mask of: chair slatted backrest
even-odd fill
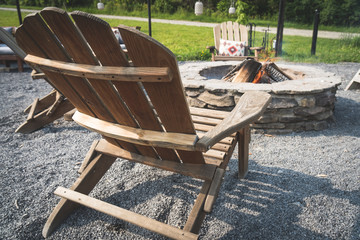
[[[240,25],[236,22],[227,21],[229,22],[224,22],[215,26],[213,30],[214,34],[215,48],[218,49],[220,48],[220,39],[234,41],[246,41],[246,45],[248,45],[248,34],[247,27],[244,25]]]
[[[149,130],[195,134],[194,128],[184,93],[176,60],[174,56],[169,50],[146,35],[132,29],[122,28],[120,30],[133,65],[139,67],[169,67],[174,75],[171,82],[146,83],[109,81],[82,78],[44,70],[51,83],[69,99],[80,112],[102,120],[128,126]],[[71,14],[73,21],[65,11],[55,8],[46,8],[39,13],[26,17],[23,24],[16,33],[16,37],[19,44],[27,53],[40,57],[62,61],[93,65],[126,67],[130,65],[129,61],[119,45],[109,25],[104,21],[86,13],[76,11]],[[120,146],[126,150],[147,156],[174,161],[182,161],[188,163],[204,163],[202,152],[176,150],[158,147],[154,148],[112,139],[105,137],[110,142]]]

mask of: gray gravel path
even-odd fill
[[[335,113],[335,121],[328,130],[306,132],[275,136],[253,134],[250,149],[250,171],[246,180],[237,180],[236,153],[232,158],[217,201],[213,213],[207,216],[200,233],[200,239],[360,239],[360,91],[342,91],[360,67],[359,63],[310,65],[341,75],[343,83],[338,91]],[[38,131],[27,135],[14,133],[15,129],[26,117],[22,111],[34,98],[47,94],[52,88],[42,80],[33,81],[28,73],[0,73],[0,143],[0,207],[0,239],[41,239],[41,231],[46,219],[59,199],[52,193],[57,186],[69,187],[78,175],[76,171],[93,140],[98,138],[97,134],[91,133],[72,122],[66,122],[61,119]],[[117,205],[177,226],[183,226],[200,186],[200,182],[181,176],[122,160],[118,160],[90,195]],[[157,235],[124,222],[86,208],[81,208],[66,221],[49,239],[163,239]]]
[[[219,23],[211,23],[192,21],[178,20],[160,19],[152,18],[151,20],[152,22],[169,24],[182,25],[190,26],[205,27],[213,27]],[[340,39],[347,35],[347,37],[354,36],[360,36],[360,34],[354,33],[350,34],[348,33],[328,31],[323,31],[319,30],[318,33],[318,38]],[[290,28],[285,27],[283,31],[284,35],[312,37],[313,30],[298,29]],[[119,16],[99,14],[93,14],[100,18],[127,20],[142,21],[147,22],[148,18],[137,17],[125,16]],[[268,29],[265,27],[256,27],[256,31],[262,32]],[[6,8],[0,7],[0,10],[17,11],[15,8]],[[37,10],[25,9],[21,9],[22,12],[38,12]],[[271,33],[276,33],[277,29],[274,27],[269,28]]]

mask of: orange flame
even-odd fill
[[[257,74],[252,82],[252,83],[256,83],[260,82],[261,78],[264,74],[264,71],[260,70]]]

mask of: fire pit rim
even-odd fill
[[[193,89],[206,88],[207,90],[214,91],[218,89],[222,89],[233,92],[243,93],[246,91],[252,91],[256,90],[261,91],[265,91],[269,93],[280,94],[304,94],[321,92],[340,85],[341,83],[341,78],[334,75],[336,74],[323,71],[310,66],[293,65],[289,65],[282,63],[277,63],[279,67],[300,69],[301,71],[308,72],[308,74],[304,79],[296,80],[292,80],[269,84],[240,83],[236,83],[221,81],[218,79],[209,79],[200,75],[200,71],[205,69],[214,68],[222,66],[234,66],[240,62],[228,61],[229,62],[221,61],[219,62],[214,62],[200,63],[194,62],[193,64],[188,62],[180,65],[180,70],[185,70],[187,71],[181,71],[183,82],[185,88]]]

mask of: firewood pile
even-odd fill
[[[288,80],[292,80],[292,78],[279,68],[275,63],[268,61],[261,63],[255,60],[251,59],[247,59],[242,62],[234,67],[231,71],[221,79],[225,81],[237,83],[241,82],[258,83],[269,83],[280,82]]]

